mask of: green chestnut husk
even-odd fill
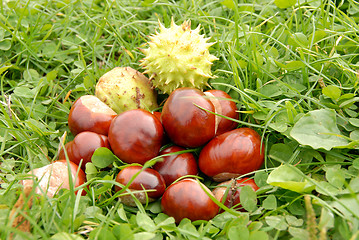
[[[140,72],[130,67],[116,67],[103,75],[96,84],[95,94],[99,99],[105,103],[118,114],[128,110],[137,109],[144,109],[150,111],[158,108],[157,99],[157,94],[148,78]]]

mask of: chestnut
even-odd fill
[[[209,90],[203,93],[205,93],[211,99],[217,99],[219,103],[220,107],[220,112],[217,112],[220,114],[227,117],[238,120],[239,116],[238,109],[235,102],[233,101],[231,96],[225,92],[221,90],[216,90],[212,89],[214,90]],[[236,122],[219,116],[218,124],[217,128],[216,135],[217,136],[228,131],[235,129],[238,125],[238,123]]]
[[[86,163],[91,162],[92,155],[97,148],[104,147],[111,149],[109,144],[108,137],[104,135],[98,134],[94,132],[85,131],[80,133],[71,141],[65,144],[65,149],[67,153],[69,160],[80,166],[81,159],[82,161],[81,167],[84,171]],[[64,149],[61,149],[59,155],[58,159],[61,160],[66,159]]]
[[[48,197],[52,198],[59,190],[64,188],[67,189],[70,189],[68,170],[69,165],[74,188],[78,187],[86,182],[86,176],[84,172],[74,163],[70,161],[69,163],[65,160],[59,160],[45,166],[31,170],[28,174],[32,175],[31,179],[22,180],[22,185],[27,186],[37,186],[35,191],[37,194],[41,194],[45,193]],[[82,195],[84,195],[87,193],[83,190]],[[39,183],[35,183],[36,180]]]
[[[259,188],[256,184],[253,179],[245,177],[246,178],[238,179],[234,179],[227,181],[221,183],[217,185],[217,187],[212,191],[217,200],[223,203],[226,207],[230,208],[235,207],[236,210],[244,211],[241,205],[240,204],[240,195],[241,189],[242,187],[247,185],[251,187],[256,192]],[[223,197],[225,196],[226,193],[226,198],[223,202]]]
[[[216,216],[219,210],[218,205],[208,196],[213,194],[207,187],[201,183],[193,179],[189,178],[185,178],[169,186],[166,190],[162,197],[161,202],[161,206],[164,213],[174,218],[176,223],[179,223],[182,219],[187,218],[192,221],[201,220],[209,220]]]
[[[148,168],[144,169],[140,166],[131,165],[131,166],[126,167],[119,172],[116,177],[116,182],[126,186],[135,175],[140,172],[133,180],[128,187],[129,190],[136,190],[144,192],[135,192],[134,195],[142,204],[146,203],[146,199],[151,202],[158,198],[162,196],[166,188],[165,180],[163,178],[156,170]],[[134,199],[131,195],[124,195],[120,197],[122,202],[127,205],[132,206],[136,206]],[[120,191],[122,188],[116,185],[115,188],[116,191]],[[142,190],[151,190],[146,192],[145,192]],[[148,198],[145,197],[147,193]]]
[[[157,119],[161,121],[161,112],[155,111],[151,113],[157,118]]]
[[[163,107],[161,117],[163,126],[169,138],[177,145],[184,147],[198,147],[203,145],[213,138],[215,135],[215,115],[198,107],[199,106],[210,111],[215,112],[215,108],[211,101],[207,98],[205,98],[205,94],[198,89],[185,87],[177,89],[170,94]]]
[[[167,144],[170,143],[170,140],[167,135],[165,131],[164,132],[162,144],[162,146]],[[161,112],[155,111],[151,113],[161,122],[162,125],[161,116]]]
[[[81,132],[85,131],[89,131],[99,133],[97,134],[107,135],[110,124],[112,120],[117,114],[107,105],[95,96],[91,95],[84,95],[77,99],[72,106],[68,118],[68,125],[70,130],[72,134],[76,135]]]
[[[174,181],[183,176],[190,175],[198,175],[198,168],[196,160],[194,156],[190,151],[185,153],[175,154],[172,155],[162,156],[162,161],[156,163],[152,168],[156,170],[162,175],[166,182],[167,187],[174,182]],[[174,153],[185,150],[184,148],[175,145],[166,148],[159,153],[159,155]]]
[[[108,136],[111,147],[115,155],[123,161],[127,163],[138,163],[143,164],[147,161],[157,156],[160,150],[162,144],[164,131],[161,122],[151,113],[142,109],[136,109],[132,110],[129,110],[122,113],[115,117],[111,123]]]
[[[255,130],[248,128],[237,128],[215,137],[201,150],[198,161],[199,169],[206,175],[213,178],[213,180],[221,182],[259,169],[264,161],[264,145],[261,141],[261,137]]]

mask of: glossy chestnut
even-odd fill
[[[167,156],[162,156],[162,161],[156,163],[152,168],[156,170],[162,175],[166,182],[167,187],[176,180],[181,177],[188,175],[198,175],[198,168],[196,160],[193,154],[190,152],[175,154],[177,152],[183,151],[186,149],[175,145],[166,148],[159,153],[159,155],[165,155]],[[173,154],[171,155],[166,155],[168,154]]]
[[[205,94],[200,90],[193,88],[179,88],[171,93],[163,106],[161,118],[164,129],[171,140],[177,145],[184,147],[198,147],[203,145],[213,138],[215,135],[215,115],[198,107],[199,106],[210,111],[215,112],[215,108],[211,101],[207,98],[205,98]]]
[[[219,114],[228,117],[238,120],[239,118],[238,108],[237,107],[231,96],[225,92],[221,90],[209,90],[203,93],[205,93],[211,99],[217,99],[219,103],[220,107],[220,111]],[[217,131],[216,132],[216,136],[221,135],[221,134],[234,129],[238,126],[238,123],[236,122],[219,116]]]
[[[260,135],[252,129],[248,128],[238,128],[215,137],[203,148],[199,156],[198,162],[199,164],[199,168],[203,173],[217,181],[224,181],[259,169],[264,161],[264,145],[261,141]]]
[[[30,179],[23,180],[22,183],[25,187],[29,186],[33,187],[36,186],[35,192],[38,194],[45,194],[49,197],[54,197],[57,192],[61,189],[70,189],[70,182],[68,172],[68,167],[70,165],[70,170],[74,188],[76,188],[80,186],[86,182],[86,176],[84,172],[74,163],[70,161],[68,166],[68,164],[66,160],[59,160],[45,166],[31,170],[28,174],[32,176]],[[86,195],[86,191],[82,191],[82,195]]]
[[[110,124],[112,120],[117,114],[107,105],[95,96],[91,95],[84,95],[77,99],[72,106],[68,118],[68,125],[71,132],[76,135],[81,132],[88,131],[95,132],[103,135],[107,135]]]
[[[202,220],[209,220],[216,216],[219,209],[218,205],[214,202],[212,200],[208,195],[209,194],[213,196],[212,192],[203,184],[193,179],[187,178],[174,183],[168,187],[162,197],[161,202],[161,206],[164,213],[174,218],[177,224],[183,219],[188,217],[191,221]]]
[[[142,203],[145,204],[147,199],[150,203],[151,202],[158,198],[162,196],[165,191],[166,187],[165,182],[163,178],[156,170],[148,168],[144,169],[140,166],[128,166],[123,169],[118,173],[115,181],[125,186],[132,180],[132,181],[128,187],[129,190],[134,191],[141,191],[139,192],[133,192],[134,196]],[[121,196],[121,199],[124,204],[132,206],[136,206],[135,202],[132,196],[130,194]],[[116,191],[121,191],[122,187],[116,185],[115,188]],[[137,173],[138,175],[134,177]],[[145,191],[142,190],[149,190]]]
[[[167,135],[165,131],[164,130],[162,145],[163,146],[171,142],[170,141],[170,140]],[[151,113],[161,122],[162,125],[161,116],[161,112],[155,111]]]
[[[157,156],[160,150],[162,144],[164,131],[161,123],[154,115],[147,111],[142,109],[134,109],[122,113],[115,117],[110,126],[108,137],[112,149],[115,155],[119,157],[123,161],[127,163],[138,163],[143,164],[147,161]]]
[[[221,183],[217,185],[217,187],[212,191],[217,200],[223,203],[226,207],[230,208],[235,207],[236,210],[244,211],[240,203],[240,197],[241,189],[245,186],[250,186],[256,192],[259,188],[253,179],[247,178],[243,178],[241,179],[234,179],[227,181]],[[226,200],[222,198],[226,196]]]
[[[69,160],[80,166],[80,162],[81,163],[81,167],[84,171],[86,163],[90,162],[93,154],[95,150],[101,147],[105,147],[111,149],[107,136],[99,134],[92,132],[85,131],[80,133],[71,141],[65,144],[65,147]],[[66,159],[66,156],[63,148],[62,150],[61,148],[58,159]],[[82,164],[81,161],[82,159]]]

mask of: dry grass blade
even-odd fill
[[[33,196],[31,195],[32,191],[32,187],[25,187],[24,191],[20,195],[17,201],[13,207],[10,214],[10,219],[13,219],[12,226],[12,227],[24,232],[29,232],[31,231],[31,227],[30,223],[24,216],[24,214],[28,214],[27,210],[28,210],[32,207],[33,201]],[[13,232],[11,235],[11,240],[13,237]],[[23,214],[19,213],[23,211]]]
[[[309,239],[312,240],[317,240],[317,225],[315,213],[312,205],[310,196],[308,195],[304,195],[306,213],[307,221],[307,230],[309,233]]]

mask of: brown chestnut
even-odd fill
[[[191,152],[184,152],[186,153],[174,154],[170,155],[162,156],[162,161],[156,163],[152,168],[156,170],[162,175],[166,182],[167,187],[176,180],[181,177],[188,175],[198,175],[198,168],[196,160],[194,156]],[[158,155],[162,155],[169,154],[179,152],[185,150],[184,148],[177,146],[170,146],[161,151]]]
[[[95,96],[91,95],[84,95],[77,99],[72,106],[68,118],[68,125],[71,132],[75,135],[81,132],[85,131],[89,131],[99,133],[97,134],[107,135],[110,124],[112,120],[117,114],[107,105]]]
[[[188,217],[191,221],[200,220],[209,220],[216,216],[219,209],[218,205],[208,196],[210,195],[214,196],[210,190],[206,186],[199,182],[195,180],[190,178],[186,178],[179,181],[169,186],[163,195],[161,201],[161,206],[164,213],[174,218],[177,224],[183,219]]]
[[[162,146],[167,144],[170,143],[170,140],[167,135],[165,131],[164,132],[162,144]],[[162,125],[161,116],[161,112],[155,111],[151,113],[161,122]]]
[[[199,168],[203,173],[217,181],[224,181],[259,169],[264,161],[264,145],[261,141],[261,137],[255,130],[248,128],[239,128],[227,132],[215,137],[201,150],[198,161],[199,165]]]
[[[36,186],[37,186],[35,191],[37,194],[41,194],[45,193],[48,197],[52,197],[61,189],[70,189],[68,170],[69,165],[74,188],[78,187],[86,182],[86,176],[84,172],[74,163],[70,161],[68,166],[67,160],[59,160],[45,166],[31,170],[28,174],[32,174],[32,178],[24,180],[21,183],[25,186],[35,186],[35,182],[33,181],[37,181]],[[82,195],[86,195],[86,191],[82,191]]]
[[[223,203],[226,207],[230,208],[235,207],[236,210],[244,211],[241,205],[240,204],[240,194],[242,187],[247,185],[251,187],[256,192],[259,188],[256,184],[253,179],[247,178],[243,178],[241,179],[234,179],[220,183],[216,188],[212,191],[217,200]],[[226,194],[226,198],[223,202],[223,198]]]
[[[114,118],[110,126],[108,138],[112,149],[115,155],[119,157],[123,161],[127,163],[138,163],[143,164],[147,161],[157,156],[160,150],[162,144],[164,131],[161,122],[151,113],[142,109],[135,109],[123,112]]]
[[[238,108],[237,108],[236,104],[232,99],[230,95],[225,92],[221,90],[209,90],[205,92],[204,92],[207,96],[214,100],[217,99],[219,103],[220,107],[220,113],[218,110],[217,113],[230,118],[238,120],[239,118]],[[225,132],[235,129],[238,125],[238,123],[234,121],[221,117],[219,117],[216,135],[217,136]]]
[[[105,147],[111,149],[107,136],[99,134],[92,132],[85,131],[80,133],[71,141],[65,144],[65,147],[69,160],[73,162],[78,165],[79,165],[82,159],[81,169],[85,170],[86,163],[90,162],[93,154],[95,150],[101,147]],[[63,149],[61,149],[59,155],[59,160],[66,159],[65,153]]]
[[[179,88],[172,92],[164,104],[161,117],[162,123],[165,130],[170,139],[177,145],[184,147],[198,147],[203,145],[213,138],[215,135],[215,115],[198,107],[199,106],[210,111],[215,112],[215,108],[211,101],[207,98],[205,98],[205,94],[200,90],[193,88]]]
[[[116,182],[126,186],[135,175],[139,173],[133,180],[128,187],[129,190],[137,190],[143,192],[135,192],[134,195],[142,204],[146,203],[146,199],[151,202],[158,198],[162,196],[165,190],[166,186],[165,182],[163,178],[156,170],[148,168],[144,169],[140,166],[128,166],[121,170],[116,177]],[[134,199],[131,195],[121,195],[121,200],[124,204],[132,206],[136,206]],[[120,191],[122,188],[116,185],[115,188],[116,191]],[[150,190],[146,192],[142,190]],[[148,198],[146,198],[146,193],[147,195]]]

